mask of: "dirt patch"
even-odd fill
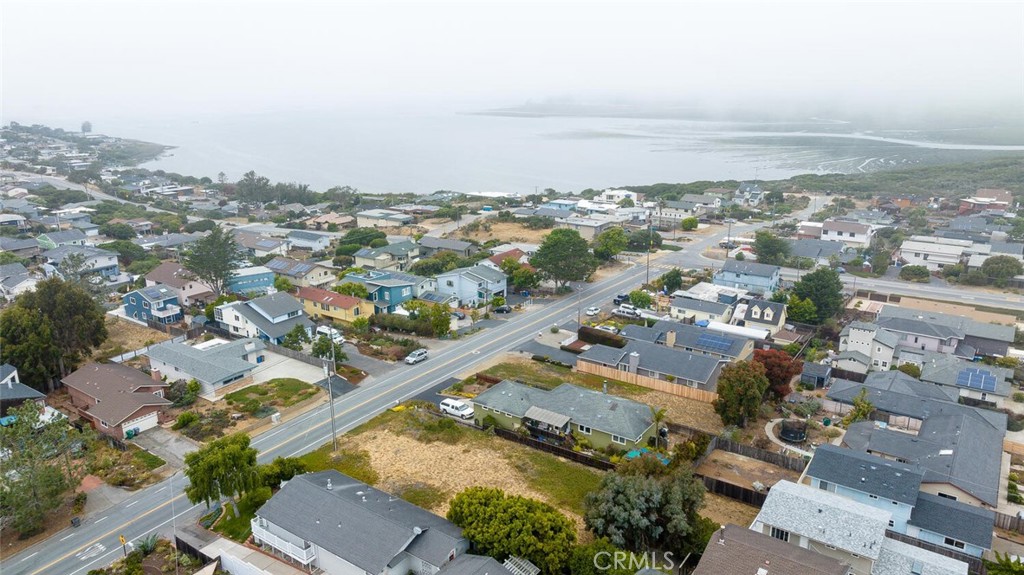
[[[451,237],[472,239],[481,243],[496,239],[504,243],[515,242],[533,243],[540,244],[545,236],[550,233],[552,229],[529,229],[516,222],[498,222],[489,220],[482,223],[479,228],[469,232],[465,227],[447,235]]]
[[[618,274],[630,265],[615,259],[604,264],[595,271],[590,280],[592,283],[601,281],[611,276]]]
[[[91,359],[96,360],[104,359],[170,339],[169,335],[160,331],[148,328],[114,316],[106,315],[106,325],[108,333],[108,339],[94,353]]]
[[[753,522],[759,511],[757,507],[747,505],[723,496],[711,493],[706,493],[704,506],[700,511],[701,515],[710,519],[721,525],[733,524],[746,528]]]
[[[631,398],[666,410],[668,422],[689,426],[713,435],[719,435],[724,429],[720,416],[714,411],[713,405],[708,403],[660,392],[656,391],[647,391],[645,394]]]
[[[755,482],[759,482],[769,487],[784,479],[795,482],[799,479],[800,473],[730,452],[716,450],[697,468],[696,473],[748,488]]]

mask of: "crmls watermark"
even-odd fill
[[[594,567],[601,572],[613,569],[620,570],[638,571],[644,569],[652,569],[672,572],[679,565],[684,565],[690,554],[677,563],[673,552],[664,552],[634,553],[623,551],[608,552],[603,551],[595,554],[593,561]]]

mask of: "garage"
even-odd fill
[[[142,416],[122,422],[121,428],[126,438],[129,431],[133,431],[133,436],[152,428],[158,426],[158,413],[154,411]]]

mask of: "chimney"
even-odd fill
[[[628,371],[635,374],[639,365],[640,355],[638,352],[634,351],[629,354],[628,359]]]
[[[331,478],[328,478],[327,481],[326,489],[329,491],[333,489],[332,482]]]
[[[254,341],[250,341],[246,343],[245,342],[244,348],[246,352],[250,352],[255,350],[256,346],[256,345]]]
[[[676,332],[673,330],[668,330],[665,335],[665,345],[670,348],[675,347],[676,337]]]
[[[155,369],[151,370],[151,377],[154,381],[161,382],[162,380],[162,376],[159,370]]]

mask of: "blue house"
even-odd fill
[[[761,295],[769,295],[778,289],[781,279],[781,267],[753,262],[731,260],[726,261],[720,271],[714,275],[713,283],[720,286],[746,290],[752,294]]]
[[[369,270],[359,273],[349,273],[338,283],[342,285],[349,282],[363,284],[369,292],[369,298],[374,304],[376,313],[393,313],[398,306],[414,298],[414,288],[416,283],[404,273],[402,278],[393,276],[391,272],[379,270]]]
[[[183,320],[183,313],[179,303],[176,290],[163,284],[158,284],[131,291],[123,296],[124,309],[127,317],[143,321],[151,320],[163,324],[172,324]]]
[[[224,291],[230,293],[249,295],[257,295],[267,293],[274,285],[275,275],[273,271],[264,266],[250,266],[234,270],[234,275],[224,284]]]

